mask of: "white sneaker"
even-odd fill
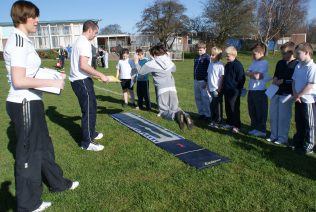
[[[227,125],[223,125],[222,128],[225,129],[230,129],[234,128],[230,125],[226,124]]]
[[[70,190],[74,190],[79,186],[79,182],[78,181],[74,181],[73,180],[72,185],[69,189]]]
[[[100,144],[94,143],[90,143],[88,147],[89,148],[84,149],[86,148],[80,147],[83,149],[90,151],[100,151],[104,149],[104,146]]]
[[[273,142],[277,139],[274,139],[270,137],[265,140],[269,142]]]
[[[254,130],[249,131],[248,134],[251,135],[255,135],[258,131],[254,129]]]
[[[52,203],[50,202],[42,202],[42,204],[36,209],[32,211],[34,212],[38,212],[43,211],[52,205]]]
[[[273,142],[274,144],[281,145],[287,145],[289,143],[277,140]]]
[[[94,140],[98,140],[103,138],[104,134],[103,136],[103,133],[98,133],[98,134],[94,139]]]
[[[257,130],[253,135],[259,137],[266,137],[266,133],[264,132],[262,132]]]

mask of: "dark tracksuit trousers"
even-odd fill
[[[225,103],[225,110],[227,118],[226,124],[239,128],[241,127],[240,112],[240,91],[238,90],[233,90],[235,91],[230,90],[229,92],[224,93]]]
[[[48,130],[45,118],[44,107],[43,103],[40,99],[35,101],[23,101],[23,103],[6,102],[7,113],[14,125],[17,140],[16,144],[15,167],[15,181],[16,187],[17,209],[19,211],[33,211],[41,205],[42,183],[44,181],[52,192],[60,192],[69,189],[73,182],[64,178],[62,170],[55,161],[54,150],[52,142],[49,136]]]
[[[306,150],[313,150],[314,146],[315,136],[315,123],[316,107],[315,103],[300,103],[296,102],[295,105],[295,116],[296,128],[296,132],[293,138],[294,146],[297,148],[302,148]]]
[[[258,90],[252,91],[251,89],[248,93],[248,110],[251,121],[251,128],[262,132],[266,132],[266,126],[268,111],[268,98],[265,93],[265,90]]]
[[[94,90],[93,81],[92,79],[88,77],[88,78],[81,80],[77,80],[71,83],[72,88],[74,92],[78,99],[79,104],[81,109],[82,115],[81,125],[82,129],[82,133],[83,139],[82,137],[81,145],[83,148],[87,148],[94,139],[98,134],[95,130],[96,120],[96,108],[97,110],[96,98]]]
[[[221,124],[223,119],[223,105],[222,98],[223,100],[222,94],[218,94],[220,95],[214,96],[212,94],[212,99],[210,104],[211,118],[211,122],[213,122],[217,124]]]
[[[145,100],[146,109],[149,110],[151,110],[151,105],[149,91],[149,82],[148,80],[146,81],[137,81],[137,89],[138,105],[141,110],[143,107],[143,100]]]

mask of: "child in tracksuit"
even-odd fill
[[[206,46],[204,43],[200,43],[197,45],[198,53],[199,54],[194,60],[194,92],[196,105],[198,110],[200,120],[201,119],[209,119],[210,117],[210,110],[209,106],[210,102],[209,97],[208,97],[206,88],[207,82],[207,71],[210,61],[210,57],[206,52]]]
[[[209,93],[212,98],[210,105],[211,117],[211,122],[209,126],[214,128],[218,128],[221,126],[223,118],[222,94],[222,84],[224,75],[224,71],[225,69],[223,64],[220,60],[222,55],[222,50],[214,46],[211,50],[211,63],[210,63],[207,71],[208,73],[207,80],[208,84],[207,88]]]
[[[292,113],[292,109],[293,101],[292,99],[285,101],[288,95],[292,95],[292,77],[295,68],[298,62],[294,57],[295,43],[291,42],[287,42],[282,45],[280,49],[282,54],[282,60],[278,61],[273,78],[273,84],[278,86],[279,88],[276,94],[271,98],[270,107],[270,118],[271,134],[267,141],[272,142],[276,144],[288,144],[288,134],[289,132]]]
[[[315,136],[315,124],[316,108],[315,101],[316,91],[315,87],[316,81],[316,65],[313,61],[312,57],[313,53],[313,47],[308,43],[300,43],[296,48],[296,55],[299,62],[295,68],[294,73],[292,77],[293,80],[292,85],[293,93],[293,97],[295,104],[295,112],[296,132],[293,138],[293,149],[297,151],[305,154],[309,154],[313,153],[314,144]]]
[[[264,59],[265,51],[265,47],[260,44],[256,44],[252,49],[253,61],[247,70],[246,75],[250,78],[249,82],[248,103],[248,110],[251,121],[251,126],[252,130],[248,132],[248,134],[260,137],[266,137],[266,125],[268,110],[268,98],[265,93],[266,87],[266,83],[268,80],[268,62]]]
[[[137,77],[137,89],[138,105],[139,109],[143,110],[144,109],[143,104],[143,100],[145,100],[146,110],[151,110],[151,105],[149,93],[149,83],[148,76],[149,74],[142,75],[138,74]],[[147,59],[149,58],[144,57],[144,54],[142,49],[137,49],[136,52],[137,56],[138,54],[139,61],[140,62],[138,62],[141,67],[150,60]]]
[[[235,47],[230,46],[225,49],[227,63],[225,66],[224,78],[223,83],[223,91],[225,102],[225,108],[227,119],[226,124],[222,128],[231,129],[233,133],[238,133],[241,126],[240,115],[240,95],[244,85],[245,81],[245,76],[243,67],[241,63],[237,59],[237,51]]]
[[[167,51],[163,45],[158,44],[150,48],[150,53],[153,59],[146,63],[141,67],[139,63],[139,57],[136,53],[134,57],[134,62],[138,71],[138,74],[144,75],[145,74],[152,73],[155,86],[157,87],[157,91],[160,117],[170,120],[174,120],[179,124],[180,130],[184,128],[186,122],[188,129],[192,129],[193,125],[190,115],[186,113],[179,107],[177,93],[174,79],[171,73],[176,71],[176,66],[171,60],[167,53]]]

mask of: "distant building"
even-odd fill
[[[34,33],[29,36],[33,43],[36,49],[55,49],[61,46],[67,47],[69,45],[71,46],[78,36],[82,35],[82,29],[83,23],[87,20],[62,20],[58,21],[40,21],[38,27],[38,32]],[[3,51],[6,42],[8,38],[12,32],[14,28],[13,24],[10,22],[2,22],[0,25],[0,51]],[[92,42],[97,46],[97,38]],[[99,22],[101,20],[93,19],[93,21]]]

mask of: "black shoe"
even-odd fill
[[[194,129],[193,128],[193,121],[188,113],[184,113],[185,124],[186,123],[187,124],[187,128],[190,130]]]
[[[182,129],[183,129],[185,125],[184,121],[185,117],[182,111],[177,111],[179,112],[176,112],[175,116],[175,120],[178,124],[181,130]]]
[[[204,115],[200,115],[198,118],[198,119],[203,120],[207,119],[206,118],[206,116]]]
[[[139,108],[137,104],[134,103],[130,105],[133,107],[133,108],[138,110]]]

